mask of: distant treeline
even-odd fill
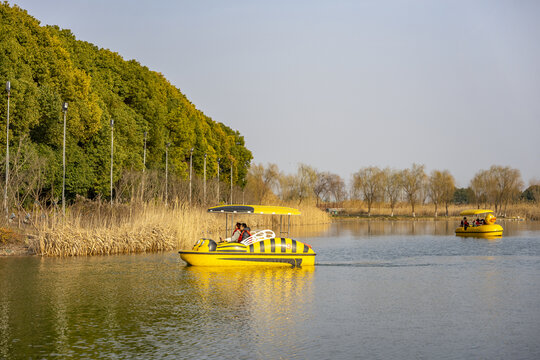
[[[439,207],[444,207],[447,216],[449,205],[469,204],[476,207],[492,206],[497,213],[504,213],[507,205],[519,202],[529,202],[538,205],[540,201],[540,182],[532,180],[528,188],[524,189],[524,184],[519,170],[501,166],[492,166],[487,170],[481,170],[473,177],[468,188],[456,188],[454,178],[448,170],[433,170],[430,174],[426,174],[424,165],[413,164],[410,168],[399,170],[387,168],[365,167],[354,173],[349,187],[339,175],[320,171],[308,165],[299,165],[297,174],[282,174],[275,164],[263,165],[254,164],[248,174],[247,190],[257,203],[277,198],[286,201],[296,200],[300,202],[307,200],[311,200],[322,206],[340,206],[346,200],[360,200],[364,202],[370,215],[374,203],[384,203],[390,207],[392,216],[398,202],[406,202],[410,204],[412,216],[415,216],[415,206],[430,203],[434,204],[436,217]]]
[[[133,196],[136,183],[143,181],[140,175],[145,169],[157,190],[147,196],[161,196],[163,191],[166,147],[169,143],[169,175],[171,181],[182,181],[188,177],[190,153],[193,147],[193,172],[202,176],[205,154],[207,177],[215,179],[219,169],[221,181],[229,182],[233,168],[233,184],[243,187],[252,156],[239,132],[207,117],[161,74],[150,70],[134,60],[126,61],[116,53],[76,39],[70,31],[53,26],[41,26],[37,20],[15,5],[0,2],[0,79],[4,96],[0,104],[0,153],[5,155],[6,137],[7,96],[3,86],[9,80],[11,84],[10,101],[10,163],[9,202],[11,206],[27,206],[37,201],[51,203],[59,201],[62,189],[63,103],[68,102],[66,150],[67,163],[66,195],[69,201],[78,196],[89,198],[110,198],[109,188],[111,119],[114,119],[114,183],[119,196]],[[143,159],[145,132],[147,150],[145,167]],[[2,162],[0,166],[5,167],[5,156],[0,156]],[[127,186],[131,189],[128,195],[122,188]]]

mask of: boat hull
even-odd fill
[[[203,244],[199,245],[200,240],[191,251],[179,251],[181,258],[188,264],[194,266],[282,266],[295,267],[314,266],[315,262],[315,253],[308,245],[292,239],[286,238],[271,238],[249,245],[245,245],[237,243],[219,243],[213,251],[214,246],[207,247],[204,242],[212,240],[203,240]]]
[[[494,237],[499,237],[503,235],[503,229],[501,225],[495,224],[490,224],[486,225],[482,225],[474,227],[469,227],[465,228],[461,226],[456,229],[455,232],[457,236],[461,236]]]

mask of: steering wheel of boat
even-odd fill
[[[275,238],[275,233],[271,230],[266,229],[268,230],[262,230],[257,232],[241,242],[242,244],[249,245],[256,242],[267,239],[274,238]]]

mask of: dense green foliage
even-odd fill
[[[469,186],[468,188],[456,188],[454,194],[454,204],[459,205],[467,204],[471,204],[475,202],[474,193]]]
[[[540,185],[531,185],[522,193],[521,198],[526,201],[539,203],[540,201]]]
[[[126,61],[116,53],[76,39],[70,31],[53,26],[40,26],[40,22],[15,5],[11,6],[4,2],[0,7],[0,79],[5,100],[4,83],[11,80],[10,125],[10,142],[14,153],[19,151],[20,166],[45,168],[40,185],[48,195],[58,195],[61,190],[62,142],[63,123],[62,104],[66,100],[69,104],[67,115],[67,169],[66,192],[71,199],[77,194],[89,197],[109,193],[110,139],[110,119],[114,117],[115,159],[114,177],[117,181],[125,170],[142,170],[144,131],[148,132],[146,168],[164,169],[165,146],[170,142],[169,157],[171,171],[178,177],[187,177],[190,149],[194,148],[193,158],[194,172],[202,175],[204,153],[208,156],[207,170],[209,178],[217,173],[218,158],[222,159],[220,164],[222,179],[228,179],[231,163],[235,164],[233,174],[237,185],[243,185],[253,155],[245,147],[243,137],[236,131],[207,117],[161,74],[150,70],[134,60]],[[5,125],[7,101],[3,100],[0,106],[1,121],[0,144],[5,144]],[[39,164],[30,163],[29,159],[39,160]]]

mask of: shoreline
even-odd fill
[[[12,257],[21,256],[19,257],[27,256],[31,256],[38,255],[32,252],[31,252],[29,248],[24,244],[4,244],[0,245],[0,258],[5,257]]]
[[[409,215],[397,215],[393,216],[385,215],[374,215],[370,216],[364,215],[335,215],[330,218],[330,223],[351,222],[382,221],[382,222],[393,221],[407,221],[411,222],[415,221],[432,222],[459,222],[462,218],[459,216],[441,216],[437,217],[431,216],[421,216],[413,217]],[[39,254],[31,250],[28,244],[28,242],[33,235],[25,235],[23,241],[19,242],[0,243],[0,258],[9,257],[15,257],[38,256]],[[520,218],[515,218],[499,218],[499,221],[510,221],[531,222],[535,222],[539,220],[535,220]],[[136,251],[135,254],[142,253],[154,252],[156,251]],[[319,224],[314,224],[310,225],[303,224],[294,226],[316,226]],[[105,255],[107,254],[87,254],[83,256]],[[66,256],[82,256],[80,255],[63,255]],[[51,255],[42,254],[45,256],[51,257]]]

